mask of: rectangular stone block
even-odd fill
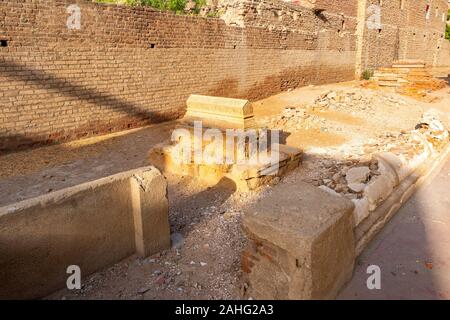
[[[148,170],[136,174],[130,179],[133,217],[135,230],[135,237],[136,251],[141,257],[145,257],[154,253],[162,250],[170,246],[170,228],[168,218],[168,209],[167,182],[158,170]]]
[[[243,228],[250,242],[242,257],[242,266],[247,286],[244,296],[259,299],[333,299],[339,290],[352,275],[355,257],[355,245],[353,233],[354,222],[352,214],[354,206],[351,201],[342,197],[329,194],[317,188],[301,182],[279,185],[274,188],[271,194],[257,202],[246,211],[243,220]]]
[[[187,106],[186,114],[182,121],[192,124],[195,121],[202,121],[202,126],[221,129],[247,129],[256,127],[251,103],[247,100],[208,96],[196,95],[191,95],[186,102]]]
[[[0,299],[31,299],[43,297],[65,287],[68,275],[67,266],[76,265],[80,267],[82,279],[92,273],[109,266],[135,253],[145,256],[168,248],[170,244],[166,186],[165,179],[155,167],[145,167],[125,172],[57,191],[0,208]]]

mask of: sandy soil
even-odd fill
[[[183,240],[176,247],[145,259],[131,257],[107,269],[87,277],[83,282],[83,289],[76,291],[61,290],[47,298],[52,299],[96,299],[115,298],[138,299],[231,299],[240,297],[240,253],[245,245],[245,240],[240,227],[241,216],[247,206],[270,192],[270,187],[247,193],[238,193],[233,182],[225,179],[212,187],[192,177],[179,177],[168,175],[171,231]],[[313,183],[319,181],[321,172],[330,162],[351,160],[354,155],[365,156],[359,151],[369,139],[375,140],[387,133],[413,129],[424,111],[433,108],[450,115],[450,97],[448,88],[432,93],[435,102],[430,103],[396,95],[392,93],[360,88],[360,83],[354,82],[321,86],[312,86],[290,91],[254,103],[255,116],[263,127],[288,106],[305,107],[310,117],[309,123],[289,132],[287,144],[300,147],[306,152],[302,166],[279,183],[297,179]],[[163,124],[85,140],[12,154],[0,157],[0,205],[4,205],[122,171],[148,164],[147,153],[153,145],[169,138],[175,122]],[[319,110],[310,107],[314,99],[325,90],[353,90],[357,88],[377,97],[386,96],[386,100],[368,105],[364,109],[348,107],[343,109]],[[448,127],[449,118],[444,114],[442,119]],[[404,104],[397,104],[398,99],[405,100]]]

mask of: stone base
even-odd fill
[[[264,185],[271,184],[276,184],[280,178],[300,165],[302,153],[300,149],[278,144],[279,154],[279,159],[278,163],[272,164],[271,163],[250,165],[228,164],[185,163],[173,156],[173,148],[175,147],[167,142],[156,146],[149,152],[149,162],[163,172],[168,172],[179,175],[186,175],[195,176],[206,182],[213,184],[218,183],[221,179],[225,177],[235,181],[238,191],[247,191],[256,189]]]
[[[281,185],[274,188],[272,193],[247,210],[243,218],[243,228],[249,240],[249,244],[242,257],[242,268],[244,272],[244,296],[259,299],[333,299],[340,289],[351,277],[355,259],[355,245],[353,233],[353,203],[342,197],[330,194],[310,185],[301,182]]]

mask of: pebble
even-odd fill
[[[171,237],[171,244],[172,248],[176,249],[180,249],[183,247],[184,243],[184,237],[179,233],[172,233],[170,237]]]

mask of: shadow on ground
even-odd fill
[[[447,212],[450,204],[448,175],[450,171],[450,160],[447,163],[435,179],[418,190],[376,237],[369,245],[357,261],[353,279],[339,295],[337,299],[450,299],[450,217]],[[368,290],[366,283],[368,278],[367,269],[368,265],[378,265],[381,270],[381,289]]]

